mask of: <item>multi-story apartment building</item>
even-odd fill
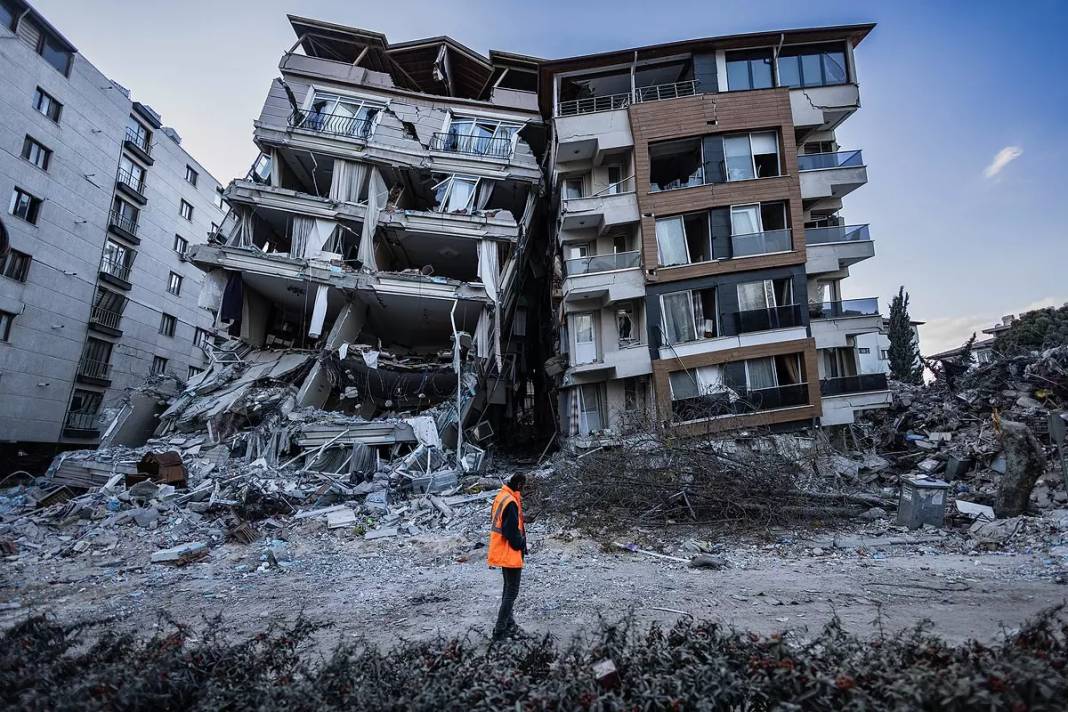
[[[835,129],[861,106],[853,51],[874,26],[856,25],[691,40],[539,63],[541,110],[551,118],[551,179],[556,198],[555,241],[561,252],[559,301],[560,349],[568,354],[560,391],[561,428],[569,435],[585,438],[616,429],[625,415],[645,411],[682,432],[757,426],[851,423],[855,411],[889,404],[885,373],[862,371],[855,338],[879,331],[882,321],[876,299],[844,299],[842,286],[851,265],[875,255],[868,225],[847,225],[839,215],[843,197],[866,182],[866,168],[860,150],[842,150]]]
[[[122,399],[128,387],[141,384],[150,373],[170,373],[182,379],[204,366],[204,354],[198,344],[208,337],[213,314],[197,305],[202,273],[184,258],[188,247],[203,241],[223,215],[220,185],[181,147],[179,138],[152,109],[132,100],[129,91],[103,75],[24,0],[0,0],[0,194],[4,199],[2,219],[9,245],[0,245],[0,409],[0,453],[10,469],[20,469],[20,462],[62,447],[91,447],[100,436],[104,411]]]
[[[492,53],[489,59],[444,36],[395,44],[376,32],[289,16],[298,41],[284,55],[253,132],[260,154],[245,178],[233,181],[224,192],[231,209],[215,239],[190,251],[192,261],[207,273],[206,291],[220,298],[219,324],[255,348],[313,348],[322,354],[298,392],[299,405],[356,410],[368,419],[366,444],[384,444],[396,435],[372,419],[460,400],[463,417],[495,407],[509,417],[528,400],[516,374],[526,370],[524,281],[528,242],[536,229],[544,176],[537,155],[543,151],[546,129],[537,105],[537,66],[528,58]]]

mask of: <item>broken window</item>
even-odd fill
[[[507,89],[531,92],[536,92],[538,85],[538,76],[536,72],[521,70],[513,67],[509,67],[504,69],[503,73],[498,80],[496,86]]]
[[[641,415],[647,413],[647,403],[648,381],[647,377],[631,377],[623,379],[624,393],[624,411],[630,414]]]
[[[267,185],[271,185],[272,169],[272,159],[270,155],[261,153],[251,167],[247,178],[258,184]]]
[[[604,430],[606,426],[606,421],[604,405],[604,384],[588,384],[578,387],[579,405],[579,434],[584,436]]]
[[[363,138],[369,137],[372,131],[375,117],[381,112],[382,106],[357,98],[316,91],[308,110],[298,115],[296,124],[298,127],[333,135]]]
[[[637,308],[635,302],[626,302],[617,307],[616,314],[616,318],[618,338],[618,343],[620,347],[630,346],[640,342],[637,319]]]
[[[701,212],[656,220],[656,233],[660,266],[668,266],[703,262],[713,259],[711,235],[708,214]]]
[[[491,191],[492,183],[476,177],[450,175],[433,186],[436,202],[435,209],[439,212],[472,212],[476,209],[483,209],[488,201]]]
[[[650,190],[655,192],[702,185],[704,181],[704,174],[702,152],[702,142],[700,137],[682,140],[651,144],[649,148],[650,162]]]
[[[723,137],[723,149],[728,181],[734,181],[768,177],[780,175],[777,134],[773,132],[759,132],[735,136]]]
[[[591,112],[624,108],[629,104],[631,97],[631,72],[627,69],[602,72],[561,78],[559,85],[559,101],[556,114],[563,116]]]
[[[664,335],[667,344],[675,344],[707,338],[715,338],[718,334],[718,311],[715,288],[701,290],[687,290],[661,295],[661,303]]]
[[[505,158],[510,156],[513,149],[513,141],[520,128],[519,124],[504,122],[500,120],[459,117],[454,117],[450,123],[448,131],[439,140],[440,150],[467,154]]]
[[[728,91],[770,88],[773,86],[772,75],[772,50],[769,48],[754,50],[734,51],[726,53]]]
[[[778,54],[779,85],[789,87],[807,87],[836,85],[846,83],[848,79],[844,44],[823,44],[788,47],[784,47]]]

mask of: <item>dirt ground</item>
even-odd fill
[[[793,531],[745,541],[693,527],[633,532],[627,541],[670,540],[659,549],[686,558],[698,543],[729,560],[727,569],[693,569],[682,563],[617,549],[570,530],[538,523],[530,525],[530,551],[515,615],[526,630],[565,638],[594,626],[600,616],[614,621],[632,611],[638,621],[672,622],[681,615],[715,619],[738,628],[760,631],[819,629],[834,613],[853,631],[896,630],[930,618],[934,630],[950,641],[993,639],[1040,610],[1068,600],[1063,573],[1064,551],[1024,546],[1012,551],[956,551],[944,541],[945,535],[904,534],[895,530]],[[325,642],[338,636],[363,636],[384,643],[467,631],[489,632],[499,599],[501,575],[485,565],[485,549],[476,528],[367,541],[351,533],[330,532],[310,522],[277,533],[281,540],[216,546],[206,558],[180,568],[148,563],[156,545],[141,533],[108,550],[93,550],[71,558],[12,557],[0,563],[0,626],[38,610],[68,621],[114,617],[119,624],[148,635],[166,616],[189,624],[221,614],[225,628],[236,636],[260,630],[268,620],[291,620],[300,614],[333,626],[322,634]],[[268,546],[273,546],[278,565],[266,563]]]

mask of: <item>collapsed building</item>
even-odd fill
[[[379,33],[290,16],[297,41],[283,56],[253,133],[260,153],[246,177],[232,182],[225,191],[231,210],[208,244],[191,248],[190,260],[207,273],[200,303],[216,310],[218,331],[255,350],[315,352],[314,363],[299,382],[295,406],[347,412],[363,419],[339,445],[354,439],[370,445],[392,444],[403,426],[382,427],[391,414],[420,412],[442,404],[437,423],[452,448],[463,448],[463,425],[472,426],[470,437],[484,444],[502,424],[523,422],[535,398],[528,380],[527,298],[530,247],[540,223],[543,183],[540,162],[546,131],[537,106],[535,65],[528,58],[492,53],[488,59],[445,36],[392,45]],[[194,388],[211,373],[187,384]]]

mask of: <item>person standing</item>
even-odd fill
[[[497,494],[492,504],[487,562],[490,567],[500,567],[503,575],[503,586],[501,602],[492,639],[498,641],[506,637],[523,635],[513,618],[513,606],[519,592],[521,574],[527,549],[521,495],[526,482],[525,474],[514,474]]]

